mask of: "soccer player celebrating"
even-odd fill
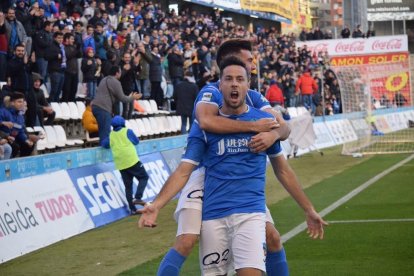
[[[323,237],[323,227],[325,223],[315,211],[312,205],[301,189],[293,172],[282,155],[279,142],[273,143],[271,147],[265,152],[256,153],[250,150],[249,143],[253,138],[252,132],[233,134],[216,134],[202,131],[197,122],[190,132],[186,154],[176,171],[169,178],[152,205],[145,207],[144,213],[139,222],[140,226],[154,226],[158,212],[186,183],[192,171],[199,162],[203,160],[206,170],[202,228],[201,237],[201,266],[204,275],[222,275],[227,273],[233,260],[238,275],[261,275],[262,271],[266,271],[265,265],[266,235],[265,231],[266,219],[266,212],[264,192],[266,160],[266,154],[270,157],[273,168],[277,177],[299,204],[306,212],[309,232],[313,238]],[[224,100],[220,115],[239,122],[258,120],[272,116],[267,113],[251,107],[245,103],[249,85],[249,74],[243,62],[234,58],[228,58],[221,65],[220,87]],[[167,263],[164,258],[159,270],[159,275],[178,275],[180,267],[185,258],[176,251],[170,250],[166,257],[171,257]]]

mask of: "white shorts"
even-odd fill
[[[194,171],[193,171],[188,181],[182,191],[180,195],[178,203],[176,209],[174,213],[174,217],[177,222],[179,222],[178,218],[179,214],[182,209],[192,209],[199,210],[201,215],[202,206],[202,202],[204,193],[204,188],[205,168],[201,167]],[[201,222],[201,216],[200,218],[200,224]]]
[[[177,217],[178,221],[177,233],[176,235],[177,237],[184,234],[193,234],[198,235],[200,234],[201,226],[202,211],[201,210],[186,208],[180,211]]]
[[[233,269],[232,264],[236,270],[243,268],[255,268],[265,272],[266,244],[265,229],[266,217],[264,213],[249,213],[247,214],[235,214],[219,219],[203,221],[202,223],[200,243],[200,264],[202,275],[224,275]]]

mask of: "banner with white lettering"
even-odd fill
[[[122,218],[129,215],[128,205],[125,198],[124,187],[122,181],[114,172],[115,168],[112,162],[107,163],[102,163],[68,170],[69,175],[83,202],[88,212],[96,227],[104,225]]]
[[[96,227],[104,225],[120,219],[129,215],[130,213],[125,195],[125,188],[120,173],[115,168],[112,162],[111,162],[67,170],[80,196]],[[140,159],[144,166],[150,178],[148,182],[142,199],[145,201],[151,201],[159,192],[170,174],[170,169],[159,152],[140,156]],[[133,190],[134,194],[138,185],[137,179],[134,179]]]
[[[365,38],[324,40],[306,41],[295,42],[297,47],[303,47],[306,45],[307,49],[313,53],[328,53],[329,57],[357,55],[365,55],[387,53],[408,52],[408,40],[407,35],[395,35],[393,36],[385,36]]]
[[[0,263],[28,253],[56,242],[70,237],[93,228],[94,226],[87,212],[66,171],[60,171],[52,173],[0,183]]]

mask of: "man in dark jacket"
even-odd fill
[[[42,127],[45,125],[52,125],[55,118],[55,113],[50,105],[46,100],[43,90],[40,88],[42,84],[42,79],[39,73],[32,73],[33,83],[33,92],[36,100],[37,106],[37,116],[39,120],[39,122]],[[45,120],[46,117],[46,122]]]
[[[172,82],[175,87],[179,82],[183,80],[184,74],[184,67],[183,69],[184,63],[184,59],[182,51],[179,49],[177,45],[175,45],[172,50],[172,51],[168,56],[168,62],[169,74]]]
[[[26,114],[27,120],[27,126],[33,127],[35,123],[36,115],[36,102],[33,94],[32,87],[32,82],[31,73],[33,65],[32,61],[28,57],[25,52],[25,48],[22,44],[18,44],[15,48],[14,56],[9,60],[8,65],[8,75],[11,81],[11,91],[15,91],[23,93],[26,99],[28,109]]]
[[[63,33],[59,32],[55,32],[53,36],[54,41],[52,43],[48,48],[45,56],[48,61],[48,71],[50,76],[51,84],[51,89],[49,97],[49,102],[58,102],[60,97],[64,82],[64,73],[67,66],[67,61],[64,46],[62,43],[63,41]]]
[[[344,38],[349,38],[351,34],[351,33],[349,28],[346,24],[344,28],[341,32],[341,37]]]
[[[176,114],[181,116],[182,125],[181,126],[181,133],[183,134],[187,133],[187,119],[189,119],[189,128],[190,130],[193,120],[192,115],[194,106],[194,102],[196,98],[199,91],[198,87],[195,83],[193,75],[191,71],[186,71],[184,80],[175,86],[174,91],[174,100],[176,104]]]
[[[52,28],[52,23],[49,21],[45,21],[43,24],[43,29],[36,34],[34,41],[34,47],[36,55],[36,63],[38,70],[39,73],[44,81],[48,80],[47,79],[47,72],[48,62],[45,58],[46,53],[48,49],[51,45],[53,41],[52,32],[51,34]]]
[[[133,92],[137,92],[135,88],[135,83],[137,75],[139,71],[139,59],[136,55],[136,50],[132,54],[133,57],[126,51],[123,56],[120,64],[121,70],[121,75],[120,79],[122,86],[123,91],[126,96]],[[133,107],[133,102],[123,102],[123,109],[122,116],[126,119],[130,119],[132,115]],[[133,58],[133,61],[131,59]]]
[[[155,100],[159,109],[161,109],[163,106],[164,97],[162,87],[161,89],[162,74],[161,57],[159,53],[158,47],[153,47],[151,54],[152,54],[152,59],[150,64],[149,73],[149,79],[151,82],[151,98]]]
[[[137,55],[138,55],[140,59],[139,63],[140,69],[140,71],[137,77],[139,88],[138,86],[139,91],[143,94],[143,97],[147,99],[151,97],[150,83],[149,76],[150,64],[152,60],[152,56],[151,51],[149,44],[145,44],[142,41],[138,43],[137,48],[138,50]],[[145,34],[144,39],[145,39],[149,41],[149,36]]]
[[[78,58],[81,58],[82,54],[80,48],[78,48],[82,45],[75,45],[75,39],[73,33],[65,33],[64,38],[65,52],[67,60],[67,65],[66,67],[64,81],[62,97],[62,102],[75,101],[78,85]]]

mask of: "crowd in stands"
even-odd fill
[[[212,10],[210,14],[197,12],[188,8],[177,11],[168,11],[155,1],[87,0],[7,0],[0,3],[4,13],[0,13],[0,82],[3,82],[1,94],[2,108],[0,114],[1,129],[15,129],[7,124],[10,114],[24,118],[19,130],[24,131],[24,127],[52,124],[55,115],[50,102],[73,102],[81,96],[89,101],[95,98],[100,80],[109,75],[111,68],[118,65],[121,69],[120,81],[125,96],[135,92],[142,94],[142,99],[154,99],[160,109],[166,108],[166,99],[173,99],[174,90],[184,80],[194,82],[199,88],[218,79],[218,67],[215,61],[216,48],[226,39],[237,37],[250,39],[254,45],[256,69],[252,71],[252,88],[257,89],[274,104],[292,107],[304,105],[315,115],[340,113],[340,91],[335,75],[329,69],[329,58],[327,53],[311,54],[307,47],[299,48],[294,44],[299,38],[294,34],[282,34],[274,27],[251,30],[225,18],[219,9]],[[126,119],[131,118],[133,110],[128,102],[123,107],[114,109],[114,114],[122,115]],[[26,103],[15,115],[13,101],[16,92],[20,92]],[[306,40],[326,38],[317,27],[311,35],[305,34]],[[12,156],[26,156],[32,152],[13,150]],[[18,140],[15,134],[0,140],[0,145],[8,144],[13,137]],[[38,137],[24,138],[24,146],[35,143]],[[326,111],[322,107],[322,87],[325,92]],[[321,74],[326,77],[322,84]]]

